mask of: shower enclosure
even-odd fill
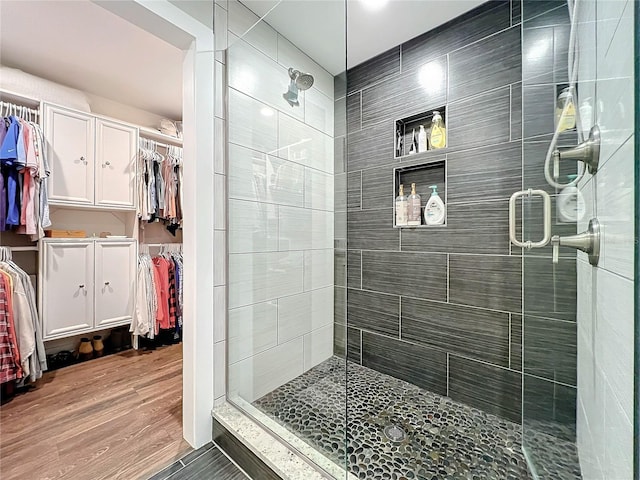
[[[636,222],[634,54],[636,4],[631,0],[582,0],[458,2],[459,11],[362,59],[356,45],[391,33],[356,28],[367,1],[229,1],[225,34],[228,236],[227,400],[333,478],[634,479],[634,235]],[[396,226],[395,199],[402,184],[406,193],[414,183],[423,209],[434,185],[446,206],[445,225]],[[412,152],[421,125],[429,133],[435,112],[445,120],[446,141],[428,142],[426,151]],[[592,237],[582,236],[597,219],[601,228],[597,263]],[[585,145],[593,126],[599,127],[599,149]],[[407,10],[407,19],[421,12]]]

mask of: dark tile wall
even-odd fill
[[[532,7],[513,1],[491,1],[472,11],[348,71],[346,105],[347,157],[337,174],[346,180],[346,200],[341,200],[347,217],[347,239],[337,242],[336,273],[343,277],[336,285],[336,353],[345,351],[351,360],[518,422],[522,419],[522,374],[565,383],[569,390],[575,383],[575,348],[565,348],[575,334],[571,318],[575,319],[575,292],[567,291],[554,308],[540,300],[536,305],[536,322],[522,326],[523,251],[510,247],[508,237],[508,198],[525,185],[522,148],[532,131],[537,142],[554,128],[534,113],[529,116],[531,78],[551,72],[551,80],[562,75],[557,69],[563,50],[559,45],[544,58],[523,61],[521,39],[523,20],[540,29],[558,8],[558,1]],[[445,160],[446,167],[447,226],[434,228],[393,229],[393,168],[421,161]],[[448,149],[394,160],[394,120],[446,105]],[[442,80],[425,87],[418,83],[420,67],[432,62],[442,70]],[[553,88],[543,91],[549,108],[533,105],[546,120],[553,122]],[[570,269],[532,291],[543,295],[571,276]],[[523,353],[523,331],[534,338]],[[563,30],[555,33],[551,26],[551,39],[564,41]],[[541,279],[552,271],[540,265]],[[544,343],[545,335],[554,335],[557,341]],[[531,182],[540,182],[531,169]],[[536,267],[536,258],[526,265]]]

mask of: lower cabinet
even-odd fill
[[[126,324],[131,321],[134,307],[136,276],[136,243],[132,240],[59,240],[42,240],[39,283],[40,308],[44,339],[58,338]]]

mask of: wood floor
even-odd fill
[[[47,373],[39,382],[36,389],[19,395],[0,408],[0,480],[74,479],[89,480],[114,479],[145,479],[179,459],[191,449],[182,437],[182,344],[145,352],[128,351]]]

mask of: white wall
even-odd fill
[[[625,480],[633,478],[634,300],[633,296],[634,222],[634,111],[633,0],[599,0],[581,2],[579,31],[580,65],[578,90],[581,101],[591,96],[594,116],[603,136],[599,170],[595,176],[586,175],[580,186],[587,204],[587,212],[577,231],[585,230],[589,219],[597,216],[603,229],[600,264],[596,268],[589,266],[586,255],[578,253],[578,380],[577,435],[582,472],[585,479],[608,479]]]
[[[87,98],[92,112],[98,114],[111,117],[135,124],[136,125],[154,129],[158,129],[161,121],[163,117],[151,112],[143,110],[121,103],[117,101],[92,94],[86,93]],[[180,119],[170,119],[173,120],[182,120]]]
[[[225,64],[217,64],[221,74],[229,67],[228,114],[228,187],[229,270],[228,286],[229,325],[227,333],[230,395],[238,394],[246,400],[253,401],[330,357],[333,349],[333,189],[333,138],[334,106],[333,77],[264,22],[256,23],[259,18],[235,0],[216,5],[216,30],[227,22],[229,49]],[[300,94],[300,107],[291,107],[282,97],[289,84],[288,67],[311,73],[315,79],[314,87]]]

